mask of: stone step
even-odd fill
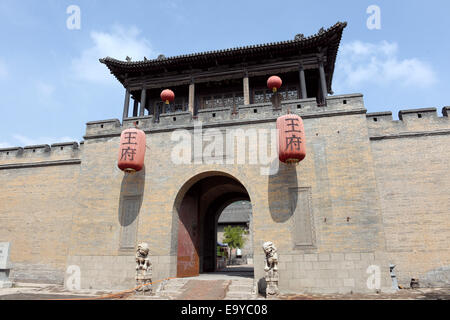
[[[227,300],[247,300],[256,299],[256,295],[253,294],[254,288],[254,280],[252,279],[243,279],[235,280],[233,279],[229,287],[226,295],[224,299]]]
[[[253,295],[246,293],[230,293],[225,296],[224,300],[250,300],[255,299],[257,298]]]
[[[156,296],[139,296],[135,295],[130,298],[130,299],[135,300],[168,300],[167,298],[155,295]]]
[[[239,294],[246,295],[251,295],[252,293],[252,291],[250,290],[244,290],[240,291],[232,291],[227,292],[227,295]]]
[[[157,291],[155,295],[161,299],[170,300],[174,299],[185,291],[182,289],[186,284],[189,281],[185,279],[171,279],[166,282],[161,284],[160,288]]]
[[[255,284],[254,283],[253,279],[247,280],[235,280],[233,279],[230,285],[231,286],[244,286],[251,287]]]
[[[254,289],[254,279],[250,278],[243,278],[239,279],[235,279],[229,280],[229,284],[224,299],[242,300],[255,299],[254,295],[252,294]],[[177,299],[184,294],[186,294],[186,289],[185,287],[191,279],[171,279],[164,283],[162,283],[156,292],[154,299]],[[198,281],[212,281],[207,279],[198,279]],[[198,285],[202,284],[200,282]]]
[[[253,288],[253,284],[251,285],[235,285],[231,284],[228,289],[229,292],[234,291],[247,291],[251,292]]]

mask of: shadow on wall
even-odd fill
[[[143,199],[143,195],[145,186],[145,173],[146,169],[144,165],[142,170],[138,172],[134,173],[124,173],[124,176],[121,185],[120,197],[119,202],[118,221],[122,227],[126,227],[136,222],[136,220],[139,214]]]
[[[281,162],[279,164],[279,169],[277,173],[269,176],[268,183],[268,196],[270,213],[273,220],[278,223],[282,223],[287,221],[292,216],[297,204],[298,193],[296,191],[298,187],[297,174],[295,165],[288,165]],[[278,158],[273,161],[279,161]],[[296,192],[292,192],[293,189]]]

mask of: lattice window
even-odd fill
[[[244,103],[244,99],[243,94],[235,94],[234,100],[234,104],[237,106],[245,104]]]
[[[243,95],[244,94],[240,93],[229,92],[224,94],[219,94],[212,96],[205,96],[201,97],[202,101],[202,109],[214,108],[218,108],[225,107],[232,109],[236,106],[244,103]]]
[[[286,100],[294,100],[298,99],[298,91],[296,87],[290,87],[289,89],[288,87],[287,93]]]
[[[172,108],[174,110],[170,110],[173,112],[177,112],[184,111],[185,109],[185,99],[183,98],[175,98]]]
[[[265,96],[264,91],[255,91],[254,94],[254,98],[253,102],[256,103],[264,103],[265,101]]]
[[[233,108],[234,104],[233,94],[229,93],[231,94],[225,94],[223,100],[223,104],[224,106],[229,108]]]

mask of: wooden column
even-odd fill
[[[305,77],[305,73],[302,62],[299,65],[299,71],[300,85],[301,95],[301,99],[306,99],[307,97],[306,82]]]
[[[249,83],[249,79],[248,74],[246,71],[243,80],[243,89],[244,101],[244,105],[249,105],[250,103],[250,96]]]
[[[189,95],[188,104],[188,108],[192,115],[196,114],[195,113],[195,85],[193,81],[189,84]]]
[[[124,104],[123,119],[129,118],[128,117],[129,108],[130,98],[130,93],[127,88],[126,91],[126,92]]]
[[[139,101],[136,99],[134,99],[133,113],[133,117],[137,117],[138,113],[138,107]]]
[[[327,92],[326,79],[324,68],[323,59],[323,57],[319,57],[318,59],[319,65],[320,81],[321,87],[321,91],[323,99],[324,104],[326,105]]]
[[[139,116],[144,116],[145,109],[146,103],[146,88],[144,88],[142,89],[141,100],[141,104]]]

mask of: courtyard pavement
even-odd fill
[[[88,290],[90,289],[71,291],[65,289],[62,285],[48,284],[24,283],[15,283],[13,288],[6,288],[0,289],[0,300],[50,300],[121,299],[137,299],[141,300],[144,297],[136,296],[132,293],[107,290]],[[224,270],[208,273],[202,273],[198,277],[184,278],[182,279],[187,280],[182,292],[175,298],[182,300],[220,300],[225,298],[230,282],[248,281],[254,277],[252,266],[229,266]],[[397,293],[343,294],[282,294],[275,300],[450,300],[450,288],[419,288],[417,289],[400,289]],[[252,299],[263,300],[263,296],[256,296]],[[154,289],[159,288],[156,283]]]

